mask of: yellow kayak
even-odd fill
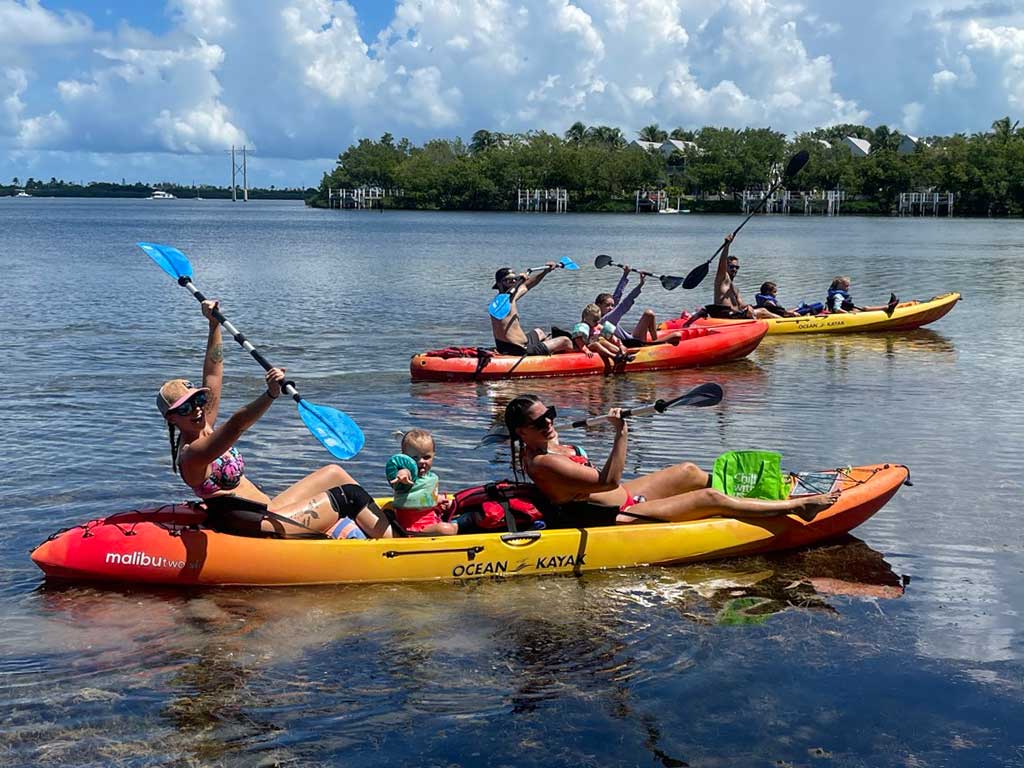
[[[891,316],[882,310],[794,317],[781,317],[764,320],[768,325],[768,335],[804,333],[844,333],[912,330],[936,321],[948,313],[962,297],[959,293],[951,292],[923,301],[909,301],[898,304]],[[704,318],[695,323],[699,325],[713,326],[734,324],[749,321]],[[673,320],[662,324],[660,329],[671,329],[674,323],[682,322]]]
[[[493,576],[538,575],[651,565],[668,565],[805,546],[846,533],[869,518],[891,498],[908,477],[908,468],[898,464],[880,464],[836,470],[833,481],[841,492],[839,500],[807,523],[794,515],[755,519],[714,518],[678,523],[651,523],[604,527],[532,530],[516,533],[479,533],[451,536],[361,540],[248,538],[213,531],[204,527],[205,513],[200,505],[176,504],[149,510],[124,512],[57,532],[33,551],[31,557],[49,579],[161,585],[285,585],[456,580]]]

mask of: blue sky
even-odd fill
[[[1024,4],[1018,0],[861,0],[857,3],[783,0],[236,0],[0,0],[0,177],[227,183],[231,169],[225,152],[232,144],[256,147],[250,162],[250,182],[258,186],[315,185],[340,151],[359,138],[388,132],[420,142],[433,137],[470,136],[476,129],[564,131],[574,121],[618,126],[629,136],[651,121],[666,127],[769,126],[788,134],[839,122],[882,124],[916,135],[985,131],[997,117],[1024,117]]]

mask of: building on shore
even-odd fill
[[[842,139],[842,144],[848,148],[852,157],[866,157],[870,154],[871,148],[871,143],[866,140],[851,136],[847,136]]]

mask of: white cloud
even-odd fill
[[[914,101],[903,105],[902,112],[902,118],[900,126],[901,131],[906,134],[917,135],[920,127],[924,111],[924,105],[919,102]]]
[[[52,12],[38,0],[0,0],[0,150],[76,151],[160,158],[165,153],[216,153],[233,143],[258,144],[261,157],[332,157],[356,138],[390,132],[420,141],[437,136],[470,135],[475,129],[564,131],[575,120],[619,126],[630,137],[640,126],[766,125],[787,132],[842,122],[888,122],[924,133],[985,129],[994,118],[1024,107],[1024,19],[1009,7],[938,0],[909,0],[896,8],[883,0],[862,0],[860,7],[759,0],[397,0],[392,22],[371,41],[363,38],[355,11],[347,0],[261,0],[258,10],[242,0],[166,0],[171,29],[159,34],[122,23],[110,31],[99,30],[87,16]]]
[[[38,0],[26,0],[22,3],[11,0],[4,0],[0,5],[0,57],[5,50],[9,53],[36,47],[51,47],[73,44],[91,38],[94,34],[92,24],[88,18],[79,14],[67,12],[58,14],[43,8]]]

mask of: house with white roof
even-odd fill
[[[849,148],[852,157],[865,157],[869,155],[871,150],[871,144],[866,140],[850,136],[847,136],[842,139],[843,144]]]
[[[897,154],[913,154],[922,143],[919,138],[909,135],[903,135],[897,149]]]
[[[660,144],[660,152],[668,158],[677,152],[685,154],[689,152],[697,152],[698,148],[695,142],[676,139],[669,139]]]
[[[633,146],[638,147],[647,151],[656,151],[660,149],[663,144],[660,142],[656,142],[640,140],[640,139],[631,141],[629,146]]]

